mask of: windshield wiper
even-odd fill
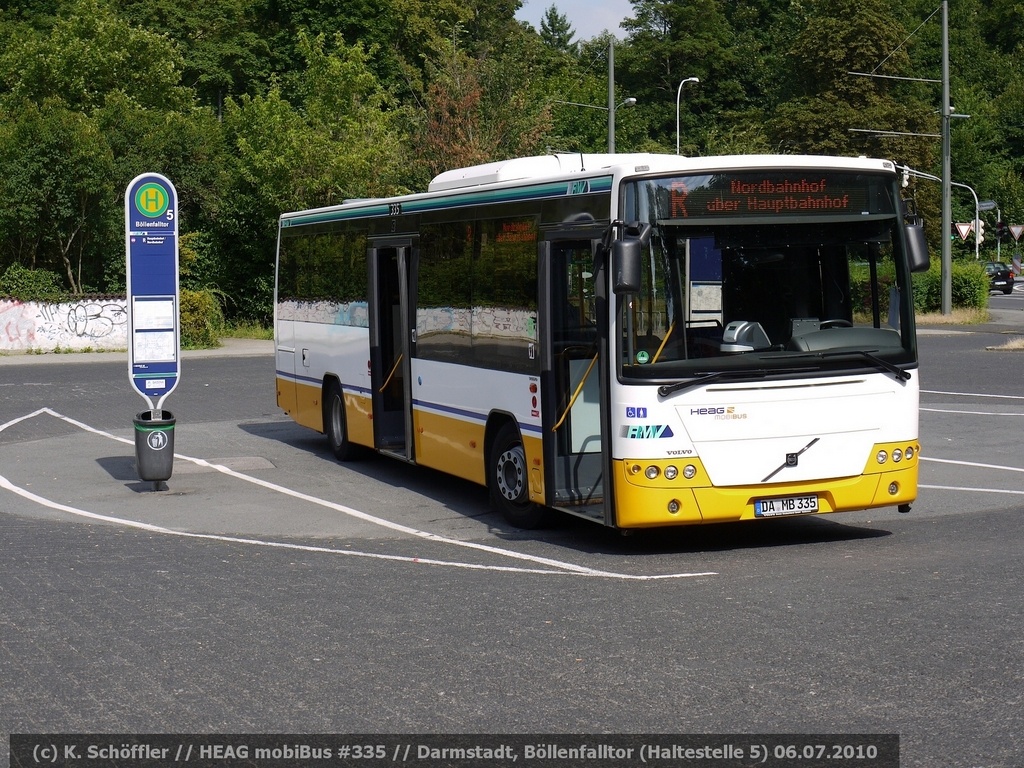
[[[755,369],[751,370],[722,370],[709,373],[700,374],[690,379],[660,386],[658,392],[660,396],[665,397],[675,392],[708,383],[717,380],[727,378],[761,379],[776,371],[765,369]]]
[[[887,361],[875,355],[868,351],[855,349],[839,350],[818,353],[814,355],[823,359],[827,357],[838,357],[850,355],[855,355],[864,358],[879,368],[892,374],[899,380],[906,381],[911,378],[911,374],[907,371],[894,364]]]
[[[682,390],[724,379],[747,379],[752,380],[763,379],[773,375],[785,376],[819,370],[820,366],[813,367],[774,369],[721,370],[697,375],[692,378],[670,384],[658,386],[658,394],[663,397]],[[899,380],[906,381],[911,378],[911,373],[864,350],[852,350],[834,351],[796,355],[787,359],[810,358],[820,360],[827,358],[851,355],[862,357],[881,369],[892,374]]]

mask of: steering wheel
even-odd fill
[[[840,327],[850,328],[854,326],[850,321],[843,319],[828,319],[821,322],[819,326],[820,329],[826,329]]]

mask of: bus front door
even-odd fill
[[[410,354],[411,348],[409,312],[409,272],[412,248],[408,245],[379,245],[370,251],[370,363],[375,447],[380,451],[407,460],[413,460],[411,417]]]
[[[590,239],[550,242],[550,267],[549,300],[546,307],[551,335],[551,397],[548,413],[554,413],[545,429],[553,433],[554,491],[554,506],[567,512],[602,521],[606,520],[602,423],[604,362],[599,356],[598,308],[600,303],[596,292],[594,244]]]

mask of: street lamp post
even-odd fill
[[[609,37],[608,60],[608,126],[607,130],[608,144],[608,154],[614,154],[615,150],[615,92],[614,37]]]
[[[698,83],[700,82],[699,78],[694,76],[685,79],[680,82],[677,90],[676,109],[676,132],[677,136],[676,147],[676,154],[680,155],[680,104],[681,92],[684,84],[691,82]]]
[[[608,110],[609,114],[608,125],[608,150],[609,154],[615,154],[615,114],[618,107],[627,106],[634,106],[637,102],[637,98],[630,97],[618,105],[614,105],[614,101],[610,101]]]
[[[942,201],[941,216],[943,236],[941,240],[941,291],[940,295],[941,315],[948,316],[952,311],[951,243],[949,236],[952,226],[951,195],[951,127],[950,120],[952,112],[950,103],[948,15],[948,0],[943,0],[941,7],[942,11],[941,56],[942,68],[941,139],[941,167]]]

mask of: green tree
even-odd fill
[[[891,5],[881,0],[820,0],[806,18],[804,29],[795,37],[789,50],[790,97],[780,105],[767,124],[774,144],[790,151],[845,155],[866,154],[893,158],[920,167],[931,167],[933,144],[925,137],[898,134],[935,133],[935,119],[929,106],[901,81],[888,79],[884,76],[912,77],[909,58],[902,44],[909,34],[893,15]],[[884,77],[862,76],[852,73],[868,73]]]
[[[428,70],[431,77],[416,143],[419,161],[429,177],[446,170],[507,158],[543,153],[550,126],[547,100],[537,86],[533,75],[541,70],[538,58],[524,55],[499,55],[474,58],[454,48],[449,48],[441,59],[430,63]]]
[[[119,12],[132,23],[173,40],[181,54],[181,83],[195,90],[201,103],[218,109],[228,95],[238,95],[265,91],[275,70],[285,70],[285,61],[280,52],[273,47],[261,13],[265,5],[261,0],[205,0],[199,3],[154,3],[141,0],[114,0]]]
[[[218,215],[217,238],[222,254],[220,285],[237,303],[227,309],[248,319],[269,320],[277,219],[282,212],[341,203],[345,198],[381,196],[402,191],[406,142],[401,131],[402,116],[369,68],[369,54],[359,46],[348,46],[338,36],[329,48],[323,36],[312,39],[301,36],[306,65],[296,83],[301,102],[294,106],[275,88],[265,95],[227,101],[224,126],[234,161]]]
[[[676,99],[680,82],[693,75],[701,79],[700,87],[688,89],[680,111],[681,134],[692,135],[711,104],[718,111],[734,111],[745,107],[746,98],[741,82],[736,78],[739,68],[733,43],[735,34],[719,0],[696,0],[682,4],[671,0],[633,0],[635,17],[624,22],[623,26],[628,32],[628,47],[616,52],[617,81],[625,92],[638,99],[648,117],[651,133],[660,143],[663,151],[675,147]]]
[[[74,0],[51,26],[21,27],[2,56],[6,90],[0,98],[13,123],[33,127],[37,122],[46,141],[36,142],[24,151],[27,162],[15,165],[7,184],[31,177],[31,187],[23,185],[20,210],[35,210],[33,215],[20,215],[17,230],[21,239],[17,245],[4,241],[5,258],[54,261],[49,207],[60,201],[64,214],[60,263],[73,291],[89,286],[116,291],[124,286],[123,229],[123,191],[133,177],[145,171],[158,171],[170,177],[178,187],[184,221],[195,226],[217,208],[214,202],[223,163],[219,140],[220,130],[211,112],[193,109],[193,92],[181,86],[182,61],[173,43],[164,36],[131,25],[98,0]],[[72,218],[71,199],[78,201]],[[29,257],[26,243],[34,249]]]
[[[980,4],[978,11],[982,27],[986,40],[998,51],[1008,54],[1021,50],[1022,45],[1021,30],[1024,29],[1024,5],[1018,0],[990,0]]]
[[[95,284],[101,277],[105,242],[103,222],[110,221],[113,192],[112,176],[113,157],[95,122],[88,117],[51,100],[45,100],[40,106],[27,101],[0,123],[0,198],[5,202],[0,208],[0,265],[18,264],[57,271],[66,276],[71,293],[80,293],[87,284]]]
[[[559,151],[605,153],[608,146],[608,57],[613,44],[617,62],[621,46],[610,34],[580,42],[577,54],[558,52],[545,58],[545,88],[540,98],[549,105],[553,124],[547,143],[550,148]],[[652,144],[650,137],[652,130],[648,119],[652,105],[639,100],[639,106],[624,106],[625,100],[638,94],[617,83],[615,107],[616,148],[618,152],[663,149]]]
[[[222,126],[212,109],[202,108],[174,111],[142,108],[119,93],[109,94],[102,107],[94,112],[95,120],[113,154],[114,169],[112,178],[116,194],[111,206],[123,206],[121,196],[133,178],[143,172],[158,172],[168,177],[175,184],[179,201],[179,225],[182,232],[209,232],[221,215],[223,198],[231,161]],[[124,259],[117,255],[119,250],[112,238],[123,238],[123,225],[115,222],[109,249],[110,256],[104,266],[104,283],[109,291],[124,289]]]
[[[40,103],[47,98],[61,99],[69,108],[88,112],[101,106],[107,95],[119,91],[141,106],[167,110],[187,106],[191,101],[191,93],[181,85],[182,60],[173,43],[165,37],[130,25],[97,0],[75,0],[58,19],[52,29],[21,37],[0,56],[0,76],[11,97]]]
[[[555,5],[551,5],[546,11],[541,20],[540,37],[544,44],[557,51],[568,52],[573,52],[576,47],[573,41],[575,32],[568,19],[564,14],[559,13]]]

